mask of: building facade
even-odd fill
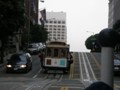
[[[44,27],[46,20],[46,9],[44,4],[44,0],[42,0],[39,2],[39,6],[38,19],[38,24]]]
[[[11,37],[10,35],[9,40],[9,46],[12,46],[16,48],[17,47],[18,47],[17,51],[20,49],[18,48],[22,46],[21,39],[21,35],[25,29],[29,35],[30,31],[30,27],[31,23],[34,24],[38,24],[38,11],[39,7],[38,9],[39,5],[39,0],[24,0],[24,3],[25,7],[24,5],[26,20],[27,18],[26,22],[25,27],[21,29],[17,32],[16,33],[15,31],[16,35]],[[28,40],[29,42],[29,38],[28,36]]]
[[[45,27],[47,30],[49,34],[48,35],[48,41],[58,41],[67,42],[67,34],[66,19],[66,13],[64,12],[47,12],[46,15],[46,20]]]
[[[108,27],[111,28],[112,28],[113,24],[118,20],[120,19],[120,0],[109,0],[109,10],[108,23]]]
[[[38,11],[39,7],[38,9],[39,5],[39,0],[25,0],[25,12],[28,18],[29,20],[30,18],[30,21],[34,24],[38,24]]]
[[[113,27],[114,23],[116,23],[117,20],[120,20],[120,0],[109,0],[109,10],[108,23],[108,27],[111,28]],[[118,53],[120,50],[120,44],[118,44],[115,46],[115,49]]]

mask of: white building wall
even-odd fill
[[[48,32],[49,32],[49,37],[48,35],[49,40],[47,41],[58,41],[67,42],[67,34],[66,19],[66,13],[64,12],[47,12],[46,16],[47,20],[46,18],[47,21],[45,25],[45,29],[46,27]]]

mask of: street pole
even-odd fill
[[[30,37],[30,18],[31,6],[30,8],[31,4],[30,0],[28,0],[28,11],[29,9],[28,16],[28,43],[29,45]]]
[[[113,54],[113,48],[109,47],[102,47],[101,60],[102,61],[101,64],[101,81],[105,82],[106,83],[110,86],[113,87],[113,63],[114,65],[113,59],[114,61],[113,57],[114,59]]]
[[[20,52],[19,51],[19,36],[17,35],[15,36],[16,40],[16,53]]]
[[[113,81],[114,83],[113,78],[113,74],[114,70],[113,72],[114,68],[113,69],[114,65],[114,48],[118,42],[118,40],[119,34],[115,31],[114,30],[109,28],[106,28],[104,29],[99,33],[98,38],[98,42],[100,43],[102,51],[101,52],[101,81],[105,82],[107,84],[113,88],[114,88],[113,85]]]

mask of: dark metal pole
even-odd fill
[[[30,37],[30,18],[31,8],[30,5],[31,7],[31,2],[32,1],[28,0],[28,43],[29,45]]]

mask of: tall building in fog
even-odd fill
[[[48,38],[49,38],[48,41],[58,41],[67,42],[67,34],[66,19],[66,13],[64,12],[47,12],[46,15],[46,22],[45,27],[49,33]]]
[[[109,14],[108,23],[108,27],[111,28],[115,22],[119,19],[120,19],[120,0],[109,0]]]

